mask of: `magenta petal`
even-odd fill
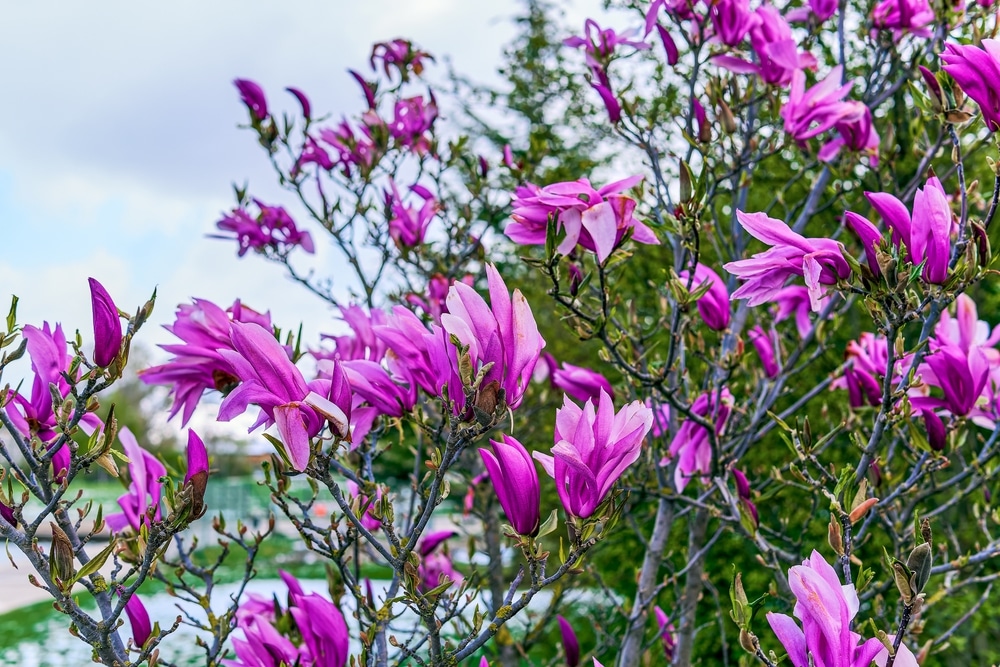
[[[808,667],[805,635],[793,618],[783,614],[768,612],[766,616],[770,627],[786,650],[793,667]]]
[[[185,483],[189,482],[193,476],[201,472],[208,472],[208,457],[207,450],[202,440],[193,429],[189,429],[188,443],[186,452],[187,460],[187,471],[184,479]]]
[[[92,302],[94,337],[94,361],[98,366],[105,367],[111,364],[117,356],[120,350],[123,337],[122,327],[117,308],[107,291],[95,278],[89,278]]]
[[[148,613],[138,595],[134,592],[125,605],[125,611],[132,627],[133,639],[135,645],[140,647],[144,645],[152,633],[152,627]]]
[[[297,404],[290,404],[276,407],[274,411],[274,419],[289,459],[294,469],[302,472],[308,465],[310,458],[310,439],[306,428],[301,410]]]
[[[557,619],[560,628],[567,667],[578,667],[580,660],[580,646],[574,631],[569,622],[562,616],[558,614]]]

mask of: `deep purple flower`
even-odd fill
[[[788,101],[782,107],[780,113],[785,122],[785,131],[800,144],[832,128],[839,123],[849,122],[857,119],[863,115],[865,106],[843,101],[853,84],[840,85],[842,68],[838,66],[833,68],[826,78],[808,89],[805,88],[805,73],[801,70],[796,70],[792,76]]]
[[[580,660],[580,648],[578,640],[572,627],[568,621],[561,615],[557,615],[557,621],[560,628],[566,663],[567,667],[578,667]]]
[[[800,565],[789,568],[788,581],[796,600],[793,614],[802,624],[801,628],[791,616],[767,612],[768,623],[787,652],[792,667],[807,667],[814,664],[829,667],[867,667],[874,661],[883,666],[889,652],[876,637],[862,642],[862,637],[851,630],[851,623],[859,610],[859,601],[853,585],[842,585],[833,567],[829,565],[817,551],[813,551],[811,556]],[[905,644],[901,644],[894,663],[898,667],[917,667],[916,659]]]
[[[656,28],[664,48],[668,65],[672,67],[678,63],[680,56],[677,45],[667,29],[657,23]]]
[[[93,278],[89,278],[92,306],[94,337],[94,363],[101,367],[109,366],[118,355],[121,347],[123,336],[122,326],[117,307],[103,285]]]
[[[851,341],[847,344],[845,356],[853,363],[846,368],[843,378],[836,379],[831,386],[835,388],[847,388],[849,395],[850,407],[857,408],[867,404],[873,406],[880,405],[882,398],[882,379],[886,370],[888,359],[887,341],[884,336],[879,336],[865,331],[857,341]],[[898,369],[893,369],[895,374]]]
[[[579,518],[589,518],[605,498],[614,484],[629,466],[638,458],[643,440],[652,426],[654,412],[637,401],[628,404],[616,413],[611,397],[602,391],[597,408],[593,401],[587,401],[582,408],[566,398],[563,407],[557,410],[555,428],[555,444],[550,455],[534,452],[533,456],[555,480],[560,500],[568,513]]]
[[[672,16],[679,20],[689,20],[695,18],[696,14],[694,10],[697,0],[653,0],[648,7],[645,18],[645,35],[649,35],[657,24],[657,18],[658,12],[662,9]]]
[[[334,169],[336,164],[327,151],[315,139],[310,136],[306,136],[305,140],[298,159],[291,170],[290,174],[292,178],[298,177],[303,167],[308,164],[316,164],[321,168],[327,171]]]
[[[268,116],[268,111],[266,99],[263,89],[257,83],[247,79],[235,79],[233,83],[238,88],[243,102],[247,107],[251,115],[251,119],[257,122],[265,120]]]
[[[302,638],[304,645],[299,647],[302,667],[345,667],[349,657],[349,632],[343,614],[333,602],[316,593],[305,594],[292,590],[290,585],[290,604],[289,611]]]
[[[727,46],[736,46],[742,41],[744,37],[761,19],[750,9],[749,0],[708,0],[710,17],[716,38]]]
[[[412,185],[409,189],[423,200],[423,204],[419,209],[414,206],[405,204],[396,186],[395,182],[390,179],[391,190],[385,193],[386,207],[389,211],[391,216],[388,223],[390,237],[399,249],[410,248],[423,244],[429,226],[440,207],[438,202],[431,192],[426,188],[417,184]]]
[[[166,469],[154,456],[139,445],[135,437],[127,427],[122,427],[117,435],[129,460],[128,468],[130,480],[128,491],[117,500],[123,512],[104,515],[110,530],[116,533],[129,528],[138,533],[142,524],[148,524],[151,513],[153,521],[161,521],[161,505],[162,485],[160,478],[166,476]]]
[[[508,435],[502,433],[502,441],[490,440],[492,452],[484,448],[478,449],[498,499],[515,531],[521,535],[533,535],[538,531],[540,510],[540,485],[533,461],[530,455],[520,442]]]
[[[163,327],[183,342],[178,344],[160,345],[163,350],[174,355],[168,363],[139,371],[139,378],[147,384],[169,384],[174,398],[169,418],[173,418],[183,407],[182,426],[189,421],[204,391],[213,389],[226,391],[239,382],[230,363],[224,359],[221,350],[233,348],[230,335],[231,321],[253,322],[267,329],[271,328],[270,315],[258,313],[237,300],[226,310],[204,299],[195,299],[193,304],[178,305],[174,323]]]
[[[769,217],[764,213],[746,213],[738,210],[736,214],[741,225],[754,237],[773,247],[748,259],[727,263],[725,269],[746,282],[731,295],[733,299],[747,298],[751,307],[773,300],[791,276],[803,276],[808,290],[813,311],[818,311],[822,293],[821,285],[832,285],[850,275],[850,268],[843,256],[841,245],[835,241],[823,238],[806,238],[791,230],[784,222]]]
[[[130,623],[133,635],[133,642],[136,647],[142,647],[149,638],[152,633],[152,625],[147,611],[138,594],[134,592],[125,605],[125,611]]]
[[[529,305],[519,290],[515,289],[511,297],[501,276],[493,265],[487,263],[486,268],[491,303],[488,307],[485,300],[472,288],[462,283],[453,283],[446,300],[449,312],[441,316],[442,327],[448,334],[456,336],[462,345],[468,346],[474,374],[486,363],[494,364],[483,379],[482,387],[496,380],[504,390],[506,403],[513,410],[519,406],[545,342],[539,334]]]
[[[647,226],[633,217],[636,201],[620,193],[633,187],[643,179],[639,175],[611,183],[595,190],[587,179],[550,185],[542,188],[530,183],[518,188],[515,193],[511,223],[503,231],[515,243],[529,245],[544,245],[550,217],[555,219],[557,231],[563,231],[565,236],[556,249],[559,254],[567,255],[578,245],[595,253],[602,264],[631,229],[633,241],[648,244],[658,244],[656,237]]]
[[[661,466],[666,465],[670,460],[677,459],[677,464],[674,474],[675,489],[680,493],[696,473],[706,476],[712,469],[712,450],[709,440],[709,434],[705,427],[687,418],[678,430],[670,444],[667,456],[660,461]],[[709,423],[714,425],[714,431],[717,437],[723,433],[733,405],[733,398],[728,389],[724,388],[721,392],[700,395],[691,406],[691,412],[703,418]]]
[[[685,284],[690,280],[692,292],[709,282],[708,290],[698,299],[697,304],[698,311],[706,325],[713,330],[722,331],[730,324],[730,296],[725,283],[717,273],[708,266],[698,263],[695,268],[693,279],[687,269],[683,271],[678,275]]]
[[[975,408],[979,399],[985,391],[990,372],[990,366],[985,354],[977,348],[967,351],[952,345],[941,345],[925,358],[922,376],[926,384],[940,388],[944,399],[928,397],[912,397],[911,402],[915,407],[924,408],[944,407],[954,416],[966,416]]]
[[[958,83],[964,93],[978,103],[985,122],[991,132],[1000,131],[1000,73],[1000,40],[987,38],[981,41],[981,47],[971,45],[945,44],[945,52],[940,55],[945,64],[942,68]]]
[[[346,177],[351,177],[352,169],[356,167],[360,169],[362,175],[366,175],[374,165],[378,156],[378,150],[372,137],[371,131],[367,126],[363,126],[360,131],[360,136],[356,134],[345,119],[335,129],[325,128],[319,130],[319,138],[337,151],[338,155],[338,161]]]
[[[602,69],[618,47],[622,45],[630,46],[638,50],[650,49],[650,45],[641,40],[631,39],[637,31],[631,30],[618,34],[615,30],[608,28],[602,29],[592,18],[585,21],[584,30],[584,36],[574,36],[564,40],[562,44],[575,48],[584,48],[588,65],[592,68],[598,68]]]

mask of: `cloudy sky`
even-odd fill
[[[279,201],[262,152],[248,132],[236,128],[247,116],[230,81],[238,75],[260,81],[275,106],[293,109],[293,100],[281,89],[290,84],[308,91],[315,108],[339,115],[357,113],[363,102],[345,69],[366,67],[371,43],[404,36],[440,57],[449,55],[461,71],[487,82],[494,78],[502,47],[515,34],[509,20],[519,8],[513,0],[482,3],[465,0],[240,2],[228,0],[144,3],[100,1],[60,4],[57,13],[49,3],[15,3],[5,9],[5,37],[0,43],[0,74],[6,102],[0,108],[0,311],[6,312],[8,293],[21,297],[20,322],[60,321],[70,329],[89,330],[88,276],[99,278],[122,307],[131,310],[158,287],[157,325],[171,320],[175,304],[198,295],[226,305],[236,297],[271,310],[277,321],[289,325],[302,320],[312,334],[330,322],[330,312],[284,278],[280,268],[256,261],[237,261],[234,244],[206,238],[220,214],[233,204],[232,183],[248,180],[253,192]],[[576,25],[599,4],[594,0],[567,2],[569,24]],[[167,333],[150,326],[140,338],[148,344],[166,342]]]

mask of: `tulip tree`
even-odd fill
[[[247,122],[287,197],[266,202],[241,189],[212,232],[249,261],[274,261],[341,321],[315,340],[289,334],[238,296],[229,308],[201,299],[177,306],[165,363],[139,371],[143,382],[171,388],[171,417],[184,427],[209,396],[221,396],[217,420],[255,415],[250,431],[274,448],[263,474],[276,511],[329,567],[329,595],[305,592],[293,573],[281,573],[286,591],[269,598],[242,595],[274,520],[260,531],[204,517],[213,446],[189,430],[185,472],[145,451],[143,435],[121,427],[99,397],[119,380],[153,301],[127,312],[92,278],[93,338],[68,341],[60,325],[17,324],[16,301],[7,320],[0,367],[27,353],[32,365],[31,386],[3,390],[0,451],[5,461],[0,533],[23,554],[71,629],[104,665],[164,663],[180,622],[198,627],[206,665],[512,665],[557,659],[569,665],[716,664],[904,666],[996,661],[996,650],[975,644],[973,622],[990,624],[1000,546],[990,499],[1000,473],[1000,326],[988,308],[995,283],[991,241],[1000,188],[995,132],[1000,131],[1000,45],[992,0],[937,6],[921,0],[862,3],[657,0],[618,3],[617,11],[559,36],[534,2],[506,71],[513,86],[505,92],[434,85],[435,58],[404,38],[374,45],[368,69],[355,70],[357,113],[338,121],[313,108],[307,91],[289,87],[280,110],[272,89],[246,78],[234,80]],[[137,591],[151,578],[201,611],[152,619]],[[79,488],[95,463],[126,485],[117,508],[94,505]],[[224,555],[204,566],[188,526],[211,519]],[[245,560],[236,596],[212,595],[228,553]],[[361,572],[368,562],[387,568],[388,581],[373,584]]]

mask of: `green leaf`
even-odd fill
[[[104,565],[113,552],[116,545],[116,540],[112,539],[108,546],[97,554],[89,561],[81,567],[71,582],[73,584],[83,578],[99,571]]]

